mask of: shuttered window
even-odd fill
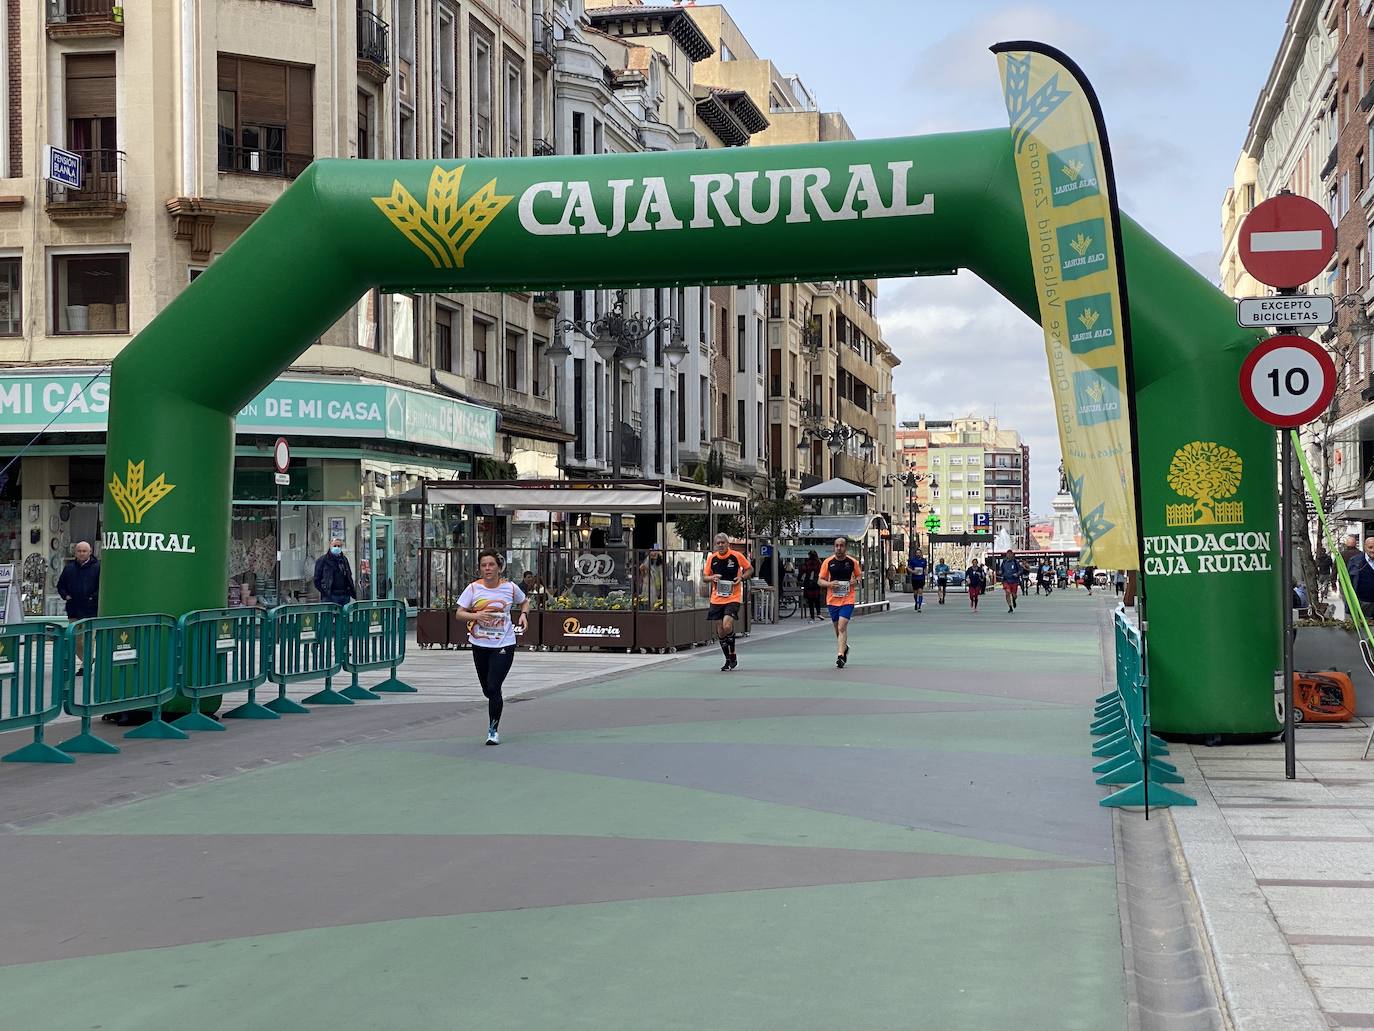
[[[219,166],[220,170],[295,178],[313,160],[313,68],[222,54],[218,55]]]
[[[67,128],[67,148],[80,152],[85,160],[93,166],[104,156],[93,152],[114,150],[117,145],[115,56],[111,53],[98,54],[67,54],[64,59],[65,86],[64,100]]]

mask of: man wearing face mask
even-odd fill
[[[329,550],[317,560],[314,573],[314,583],[322,601],[343,605],[357,598],[357,593],[352,571],[347,559],[343,554],[343,540],[337,537],[332,539]]]

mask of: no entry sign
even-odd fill
[[[1239,230],[1238,250],[1243,265],[1254,278],[1276,288],[1293,288],[1309,282],[1323,272],[1335,251],[1335,230],[1330,218],[1320,205],[1304,197],[1292,194],[1281,194],[1257,205],[1246,217]]]
[[[1300,426],[1319,416],[1331,402],[1336,386],[1336,370],[1330,357],[1320,345],[1308,338],[1292,335],[1281,335],[1264,340],[1248,356],[1242,366],[1239,385],[1243,402],[1256,417],[1273,426],[1286,428]]]

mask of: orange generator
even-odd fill
[[[1316,672],[1294,672],[1294,722],[1343,722],[1355,719],[1356,699],[1355,689],[1349,673],[1335,671]]]

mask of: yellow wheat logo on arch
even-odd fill
[[[1170,526],[1235,525],[1244,522],[1244,503],[1224,500],[1234,496],[1240,488],[1243,472],[1243,461],[1235,450],[1214,442],[1194,441],[1177,450],[1171,461],[1168,474],[1168,484],[1178,495],[1193,499],[1191,503],[1166,505],[1166,524]]]
[[[463,268],[467,252],[490,223],[514,197],[497,193],[495,178],[485,184],[463,203],[459,204],[458,195],[464,165],[447,171],[436,165],[432,170],[425,204],[421,205],[399,181],[394,179],[390,196],[372,198],[383,213],[431,262],[435,268]]]
[[[125,479],[121,482],[119,475],[115,474],[109,484],[108,489],[125,522],[137,526],[148,511],[174,489],[175,485],[167,482],[164,474],[160,474],[153,480],[145,485],[145,462],[128,460]]]

